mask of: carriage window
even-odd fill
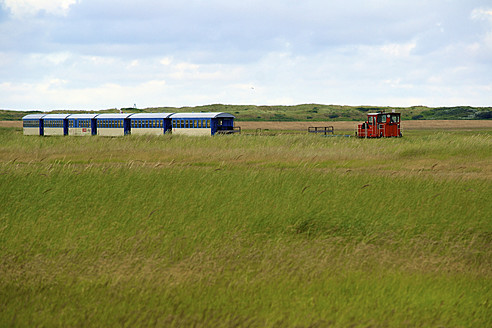
[[[210,120],[207,120],[207,128],[210,128]]]

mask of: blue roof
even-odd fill
[[[44,116],[43,115],[43,119],[64,119],[68,117],[70,115],[68,114],[48,114]]]
[[[107,114],[101,114],[97,115],[96,119],[123,119],[127,118],[133,114],[134,113],[111,113]]]
[[[90,119],[94,118],[99,114],[73,114],[69,116],[68,119]]]
[[[26,120],[35,119],[39,119],[46,115],[47,114],[29,114],[25,116],[21,119]]]
[[[135,113],[137,114],[132,114],[130,117],[130,119],[156,119],[163,118],[161,119],[168,118],[174,113],[172,113]]]
[[[206,113],[176,113],[171,115],[171,118],[182,119],[182,118],[186,119],[197,118],[235,118],[235,116],[231,114],[227,113],[219,112],[208,112]]]

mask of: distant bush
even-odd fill
[[[424,118],[424,116],[420,114],[418,115],[416,115],[412,116],[412,120],[419,120]]]
[[[475,118],[478,119],[492,119],[492,111],[480,111],[482,112],[475,113]]]
[[[332,119],[337,118],[340,116],[337,114],[331,114],[327,116]]]

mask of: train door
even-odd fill
[[[131,127],[131,123],[129,118],[127,118],[123,120],[124,135],[130,134]]]
[[[97,120],[98,119],[95,118],[91,119],[91,135],[97,135]]]

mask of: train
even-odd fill
[[[204,113],[115,113],[93,114],[30,114],[23,117],[23,135],[53,136],[91,136],[95,135],[112,137],[128,135],[162,135],[169,133],[180,135],[201,136],[212,136],[218,134],[225,134],[240,133],[240,128],[234,125],[235,116],[231,114],[222,112],[208,112]]]

